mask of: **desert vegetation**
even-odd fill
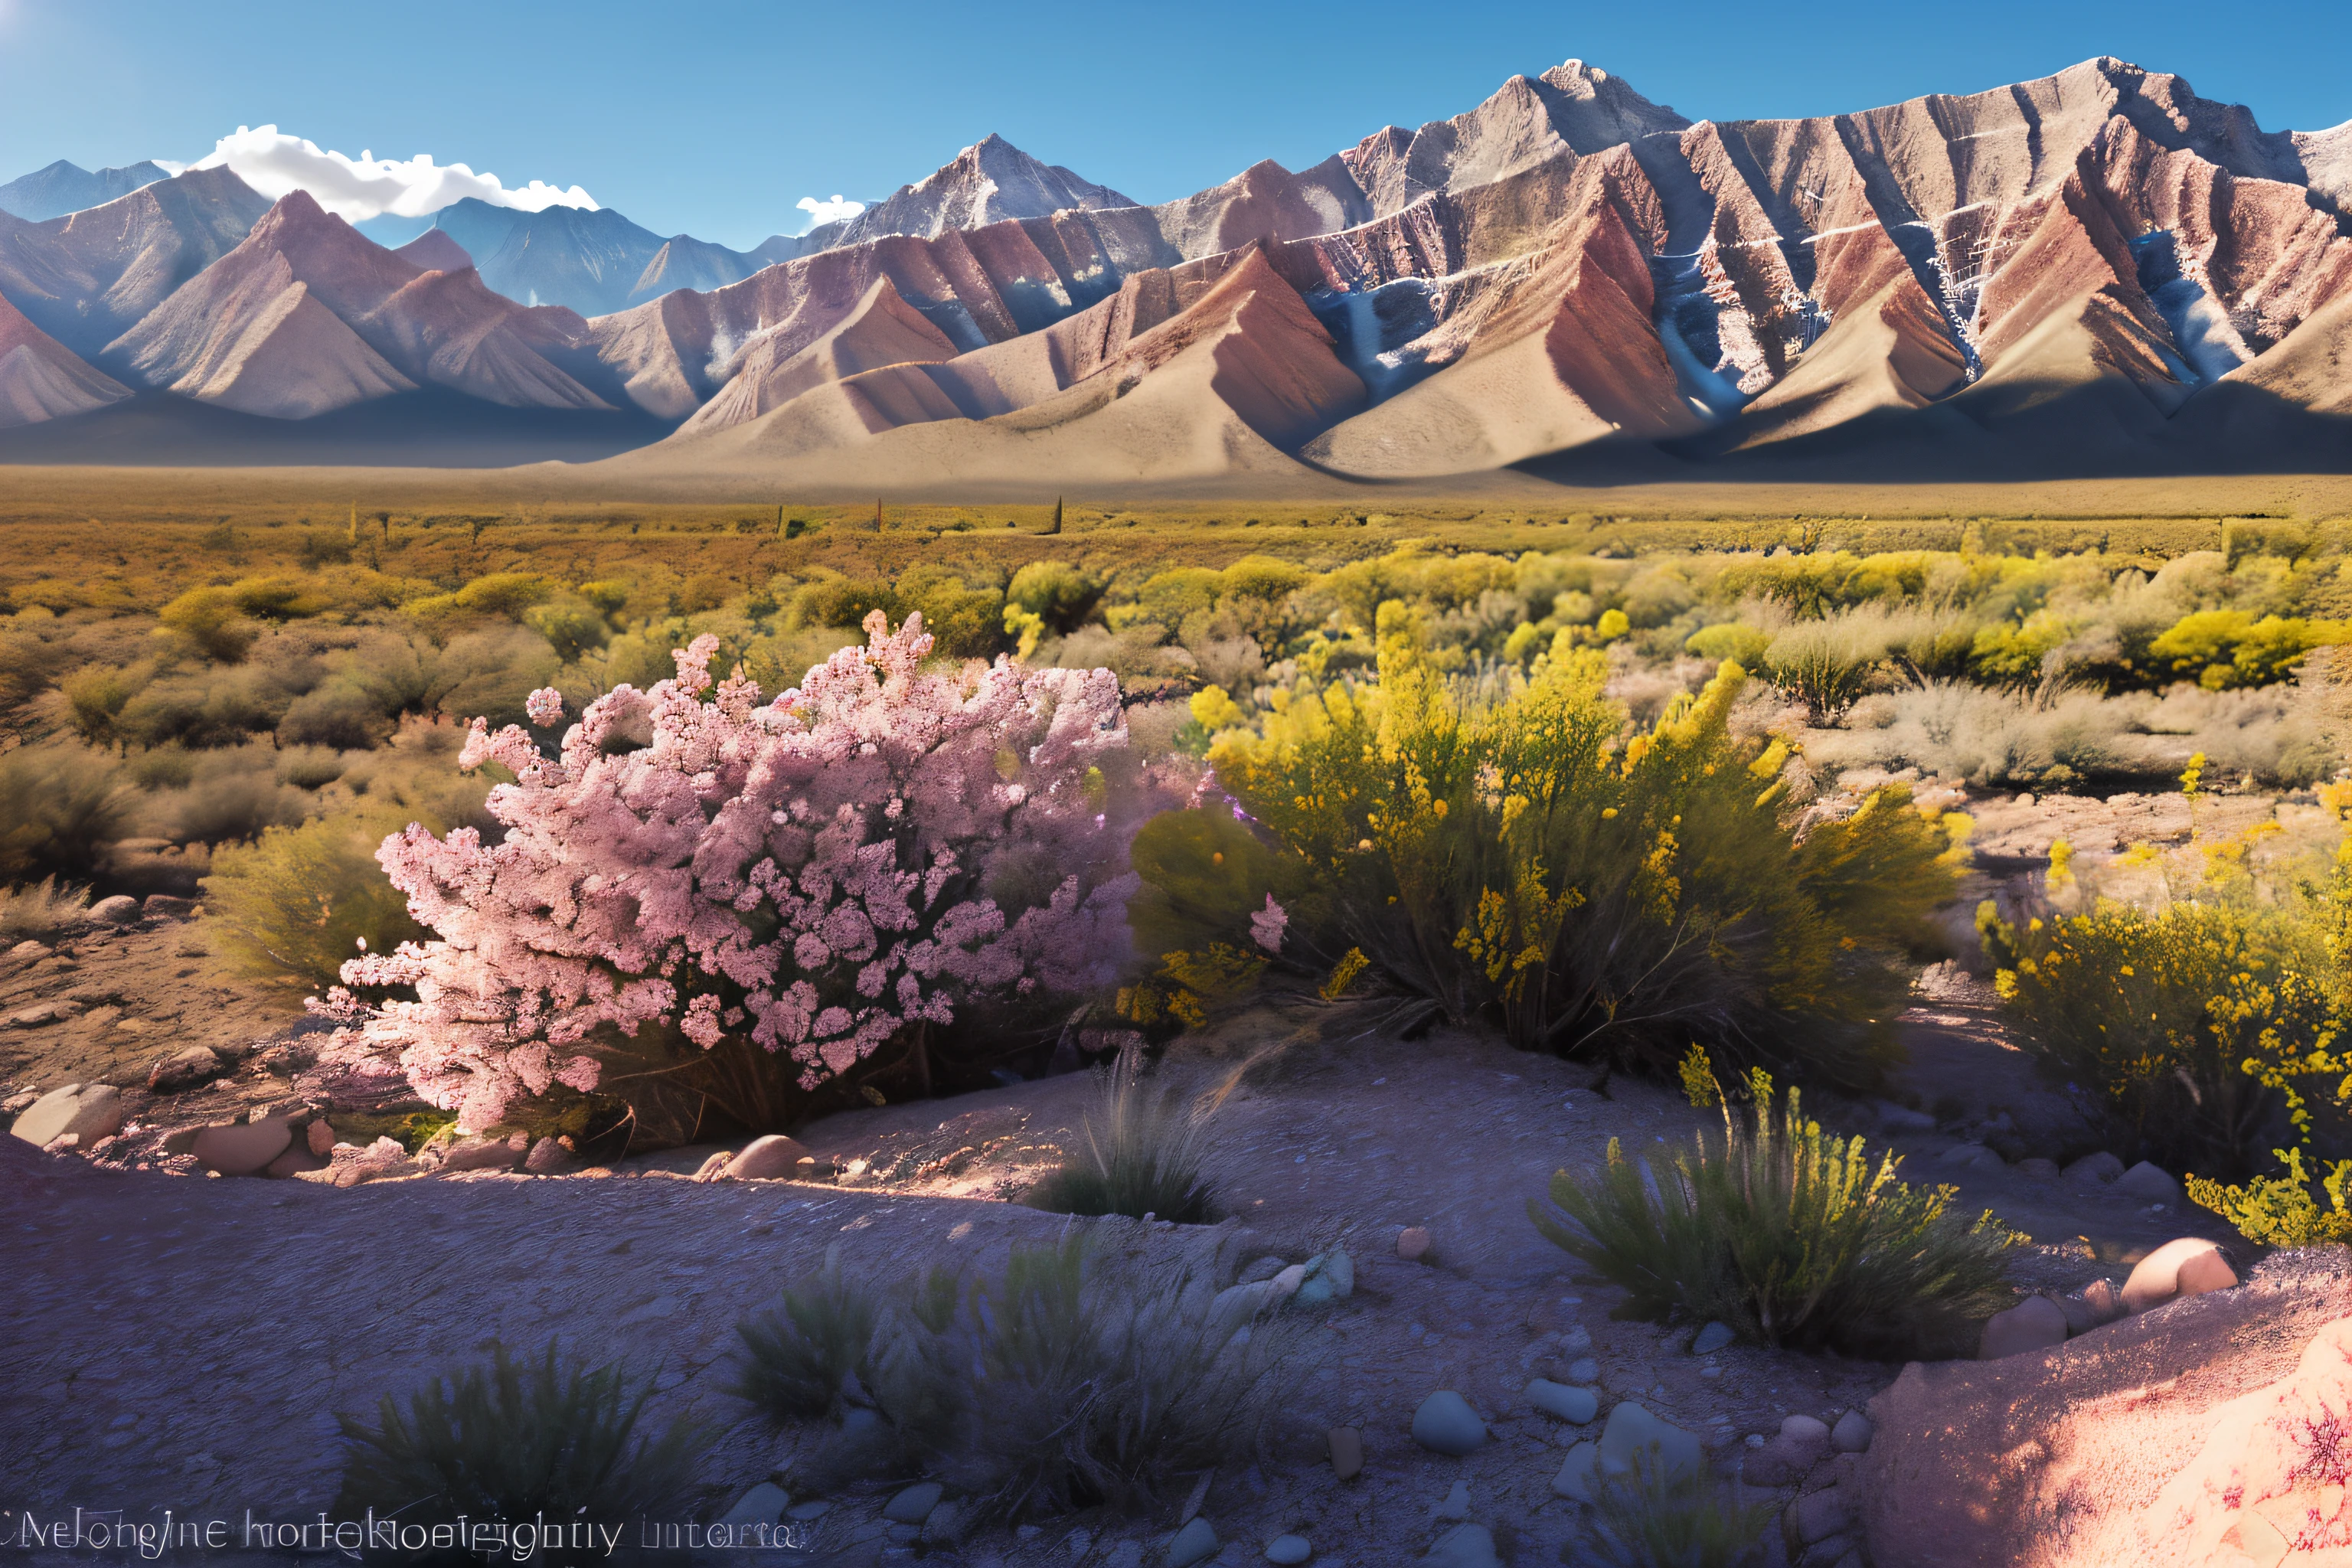
[[[1161,1496],[1181,1475],[1259,1452],[1276,1412],[1276,1369],[1296,1376],[1297,1337],[1249,1290],[1220,1291],[1207,1268],[1144,1268],[1096,1231],[1079,1228],[1056,1244],[1015,1247],[999,1270],[964,1273],[944,1265],[891,1285],[848,1279],[835,1258],[813,1276],[786,1287],[777,1306],[742,1324],[739,1394],[776,1424],[805,1434],[813,1470],[935,1477],[992,1515],[1020,1519],[1104,1501],[1134,1506]]]
[[[1560,1172],[1551,1184],[1551,1210],[1531,1202],[1530,1214],[1546,1237],[1625,1291],[1629,1310],[1663,1318],[1677,1312],[1765,1342],[1837,1347],[1864,1353],[1938,1343],[2010,1302],[2003,1254],[2020,1240],[1987,1213],[1970,1222],[1953,1210],[1954,1188],[1915,1188],[1898,1178],[1899,1161],[1884,1152],[1874,1161],[1863,1138],[1839,1139],[1802,1114],[1799,1090],[1777,1100],[1769,1076],[1756,1068],[1739,1089],[1748,1104],[1735,1108],[1696,1047],[1685,1076],[1694,1100],[1721,1106],[1725,1128],[1719,1141],[1701,1133],[1693,1148],[1633,1159],[1612,1139],[1605,1170],[1588,1182]]]
[[[388,1521],[397,1545],[371,1544],[370,1562],[490,1563],[523,1554],[558,1564],[603,1561],[612,1551],[606,1537],[580,1540],[574,1524],[584,1521],[619,1535],[643,1513],[697,1509],[709,1500],[697,1469],[713,1434],[686,1422],[655,1432],[640,1428],[652,1382],[616,1363],[596,1364],[551,1342],[537,1357],[517,1358],[503,1345],[494,1346],[490,1362],[438,1375],[405,1395],[384,1394],[373,1419],[346,1414],[338,1417],[346,1457],[336,1507],[341,1519]],[[480,1535],[456,1538],[469,1521]],[[531,1539],[509,1542],[508,1535],[527,1531]]]
[[[1269,985],[1498,1026],[1518,1043],[1664,1077],[1695,1037],[1727,1064],[1867,1087],[1908,964],[1930,953],[1964,819],[1915,809],[1905,794],[1937,780],[1979,788],[2157,786],[2198,753],[2211,778],[2294,786],[2332,770],[2331,660],[2352,605],[2337,531],[2262,522],[2102,534],[1969,526],[1938,541],[1881,530],[1876,550],[1801,531],[1479,519],[1401,540],[1396,519],[1193,519],[1177,565],[1117,513],[1077,513],[1055,535],[1026,515],[937,510],[894,522],[783,512],[685,523],[421,516],[152,528],[153,549],[70,574],[20,560],[1,599],[0,868],[20,921],[61,896],[203,891],[219,963],[296,998],[330,988],[364,951],[347,999],[443,1103],[488,1126],[530,1098],[590,1095],[645,1141],[686,1136],[707,1116],[785,1126],[851,1089],[922,1093],[1040,1059],[1082,1006],[1094,1039],[1131,1025],[1155,1039]],[[560,881],[609,910],[664,907],[594,869],[627,790],[687,787],[701,749],[824,754],[826,726],[888,725],[909,735],[870,796],[905,814],[822,831],[848,799],[821,778],[753,787],[723,767],[685,819],[640,805],[624,814],[680,836],[673,934],[556,955],[523,911]],[[813,866],[884,851],[923,888],[908,927],[861,894],[754,889],[761,864],[803,875],[802,849],[746,836],[761,802],[796,819]],[[515,937],[515,963],[479,957],[460,991],[520,1026],[512,1045],[459,1048],[414,1009],[421,979],[450,997],[452,921]],[[1000,803],[977,817],[911,786],[950,773]],[[446,892],[464,860],[502,889],[472,905]],[[1079,933],[1127,915],[1139,959]],[[800,692],[795,740],[762,729],[783,692]],[[793,955],[772,988],[748,975],[783,944]],[[698,980],[650,982],[674,946]],[[852,904],[875,935],[824,935]],[[961,741],[913,738],[952,709]],[[1825,793],[1838,775],[1884,780],[1846,798]]]

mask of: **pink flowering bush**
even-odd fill
[[[487,809],[507,830],[495,846],[469,828],[437,838],[417,826],[385,840],[378,859],[433,938],[346,963],[345,985],[385,999],[368,1006],[340,986],[327,1003],[357,1021],[345,1041],[378,1060],[393,1055],[418,1092],[475,1130],[557,1087],[616,1094],[658,1133],[647,1107],[683,1086],[754,1127],[786,1121],[809,1092],[897,1042],[926,1054],[961,1021],[1001,1020],[1114,982],[1129,962],[1127,844],[1143,806],[1112,673],[1015,666],[923,667],[933,642],[915,614],[894,634],[879,611],[867,617],[868,647],[844,648],[771,702],[741,674],[713,683],[709,636],[675,655],[677,675],[643,692],[622,685],[587,707],[549,759],[524,729],[474,723],[460,765],[501,764],[515,776],[491,792]],[[561,718],[561,698],[541,690],[526,705],[536,725]]]

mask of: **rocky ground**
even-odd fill
[[[1107,1564],[1260,1561],[1280,1537],[1302,1537],[1316,1563],[1578,1563],[1590,1552],[1590,1511],[1570,1494],[1594,1440],[1623,1442],[1653,1416],[1778,1510],[1767,1561],[1862,1565],[1872,1483],[1862,1411],[1896,1379],[1899,1366],[1716,1343],[1701,1324],[1618,1321],[1614,1289],[1585,1278],[1527,1218],[1553,1171],[1597,1168],[1612,1136],[1633,1147],[1685,1139],[1714,1120],[1662,1088],[1616,1079],[1600,1095],[1584,1068],[1444,1030],[1414,1042],[1356,1034],[1328,1016],[1256,1011],[1174,1049],[1161,1070],[1202,1091],[1223,1087],[1213,1162],[1229,1217],[1214,1228],[1087,1221],[1146,1264],[1212,1258],[1234,1276],[1345,1248],[1355,1265],[1351,1291],[1318,1309],[1282,1393],[1284,1444],[1262,1464],[1223,1468],[1159,1511],[956,1535],[877,1479],[812,1490],[793,1456],[728,1393],[737,1323],[837,1244],[848,1268],[887,1279],[943,1259],[981,1267],[1072,1223],[1010,1202],[1070,1146],[1096,1089],[1088,1074],[836,1115],[802,1132],[820,1181],[691,1181],[721,1149],[679,1149],[584,1171],[560,1151],[490,1150],[467,1172],[375,1142],[382,1106],[336,1106],[303,1079],[299,1025],[225,988],[201,985],[201,922],[158,911],[0,960],[0,1063],[12,1111],[68,1082],[113,1088],[72,1147],[0,1139],[0,1221],[13,1243],[0,1289],[10,1348],[0,1367],[0,1524],[14,1545],[27,1512],[300,1521],[331,1501],[339,1463],[332,1420],[501,1341],[527,1348],[552,1339],[662,1369],[655,1414],[699,1413],[726,1427],[710,1466],[743,1521],[791,1512],[823,1561]],[[1901,1023],[1911,1062],[1885,1101],[1812,1103],[1826,1122],[1893,1143],[1910,1179],[1947,1182],[2033,1237],[2015,1268],[2020,1284],[2066,1301],[2054,1333],[2107,1334],[2095,1304],[2163,1242],[2189,1236],[2243,1246],[2157,1173],[2086,1162],[2078,1109],[2005,1038],[1982,981],[1941,966]],[[1450,1390],[1470,1451],[1452,1457],[1414,1439],[1416,1413]],[[2032,827],[1981,812],[2000,854],[2032,858]],[[1334,1429],[1360,1437],[1362,1474],[1343,1480],[1331,1461]],[[206,1164],[306,1176],[279,1182],[205,1173]]]

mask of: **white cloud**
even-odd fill
[[[462,163],[438,166],[428,153],[405,160],[377,160],[365,150],[356,160],[267,125],[256,129],[241,126],[192,167],[227,167],[261,195],[274,202],[298,188],[306,191],[326,210],[354,223],[386,214],[421,217],[470,196],[496,205],[534,212],[558,205],[593,209],[599,205],[578,184],[565,190],[537,181],[509,190],[495,174],[477,174]]]
[[[866,203],[845,199],[838,193],[827,200],[806,195],[796,203],[798,208],[811,215],[810,229],[856,216],[864,210]]]

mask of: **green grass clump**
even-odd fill
[[[384,1394],[373,1423],[347,1414],[337,1417],[348,1449],[334,1518],[386,1518],[426,1527],[464,1518],[471,1522],[602,1521],[612,1527],[631,1526],[639,1516],[690,1518],[709,1500],[695,1472],[709,1438],[701,1428],[681,1422],[656,1437],[637,1431],[651,1384],[632,1379],[617,1365],[593,1366],[550,1343],[538,1360],[517,1361],[499,1344],[489,1365],[435,1377],[404,1399]],[[512,1560],[505,1553],[458,1548],[428,1557],[409,1551],[395,1554],[402,1563],[469,1563]],[[592,1550],[544,1550],[540,1560],[555,1564],[604,1561],[602,1542]]]
[[[1742,1505],[1702,1468],[1685,1468],[1646,1462],[1638,1454],[1632,1472],[1597,1484],[1594,1498],[1602,1562],[1612,1568],[1737,1568],[1758,1558],[1760,1534],[1778,1506],[1772,1501]]]
[[[1145,1084],[1139,1053],[1128,1049],[1103,1073],[1097,1102],[1082,1125],[1083,1152],[1042,1180],[1025,1200],[1036,1208],[1087,1216],[1119,1215],[1139,1218],[1148,1215],[1180,1224],[1208,1224],[1217,1217],[1213,1184],[1205,1173],[1206,1121],[1175,1086]]]
[[[812,1420],[838,1411],[854,1377],[873,1374],[867,1360],[877,1327],[878,1307],[871,1293],[842,1272],[836,1249],[829,1250],[823,1267],[805,1280],[785,1289],[774,1308],[737,1326],[745,1347],[734,1392],[778,1422]]]
[[[269,827],[251,845],[225,846],[216,853],[203,889],[209,927],[230,963],[246,975],[324,990],[339,984],[341,965],[365,952],[390,952],[402,942],[429,935],[409,914],[406,897],[393,886],[374,857],[379,844],[408,820],[399,813],[364,808],[290,826]]]
[[[1612,1138],[1604,1172],[1589,1183],[1558,1172],[1549,1187],[1556,1214],[1531,1201],[1530,1215],[1545,1236],[1627,1292],[1632,1311],[1657,1319],[1674,1312],[1725,1322],[1748,1339],[1769,1344],[1873,1353],[1944,1335],[2009,1303],[2003,1255],[2021,1239],[1987,1213],[1969,1225],[1952,1213],[1953,1187],[1915,1188],[1896,1179],[1897,1156],[1883,1152],[1874,1165],[1860,1137],[1842,1142],[1802,1116],[1796,1089],[1777,1108],[1768,1075],[1751,1074],[1752,1114],[1740,1117],[1727,1102],[1720,1142],[1701,1132],[1690,1151],[1661,1151],[1636,1163]]]
[[[807,1462],[822,1472],[930,1475],[957,1489],[986,1515],[1013,1518],[1049,1515],[1100,1503],[1136,1508],[1160,1501],[1202,1470],[1253,1455],[1273,1416],[1279,1391],[1275,1375],[1292,1353],[1299,1331],[1277,1319],[1254,1321],[1253,1303],[1220,1298],[1212,1278],[1196,1268],[1149,1268],[1113,1254],[1080,1231],[1055,1244],[1014,1248],[999,1272],[963,1277],[940,1268],[888,1292],[844,1281],[835,1261],[787,1292],[782,1307],[745,1324],[738,1393],[781,1424],[813,1422],[833,1413]]]

